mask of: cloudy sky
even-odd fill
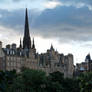
[[[30,30],[31,40],[34,36],[35,38],[35,42],[37,50],[37,52],[41,53],[42,52],[46,52],[46,50],[50,48],[50,47],[52,43],[54,47],[58,52],[66,54],[71,53],[74,55],[74,63],[76,63],[81,62],[85,60],[85,57],[89,52],[92,56],[92,0],[0,0],[0,39],[3,43],[3,46],[7,45],[5,44],[17,43],[18,46],[19,44],[19,42],[20,36],[22,40],[23,39],[24,27],[25,9],[27,6],[28,10],[29,20],[30,26]]]

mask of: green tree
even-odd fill
[[[8,92],[9,90],[9,89],[13,83],[13,79],[15,78],[16,72],[15,70],[11,71],[4,71],[6,72],[1,71],[0,74],[0,92]]]
[[[45,72],[44,72],[40,70],[25,69],[24,69],[17,77],[14,81],[14,83],[12,87],[12,90],[17,89],[24,90],[21,92],[24,92],[28,90],[30,92],[42,92],[40,91],[44,90],[46,80],[46,76]]]
[[[80,88],[81,89],[80,92],[92,92],[92,72],[87,72],[89,73],[84,73],[79,76],[80,84],[79,82]]]
[[[79,84],[79,80],[78,80],[74,78],[64,78],[63,74],[62,73],[57,71],[57,72],[52,73],[49,75],[47,81],[48,79],[47,87],[48,91],[46,92],[52,92],[50,91],[55,92],[79,92],[80,91]]]
[[[62,84],[64,88],[64,92],[79,92],[80,91],[79,84],[79,80],[78,80],[74,78],[65,78],[63,84]]]
[[[49,92],[63,92],[64,91],[63,88],[62,84],[64,79],[63,74],[57,71],[57,72],[50,73],[49,76],[47,76],[46,91]]]

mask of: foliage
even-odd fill
[[[63,74],[57,71],[57,72],[50,73],[48,76],[43,71],[39,70],[34,70],[26,68],[22,68],[22,71],[21,72],[16,74],[16,71],[4,71],[6,72],[1,71],[0,74],[0,92],[92,92],[92,75],[91,71],[90,73],[84,73],[79,76],[76,78],[64,78]]]
[[[81,74],[78,79],[80,80],[80,83],[79,84],[81,89],[80,92],[92,92],[92,72],[88,72],[88,73]]]
[[[11,86],[13,83],[13,81],[16,75],[16,71],[14,70],[12,71],[4,71],[6,72],[1,71],[0,74],[0,92],[8,92],[10,90],[8,90]]]
[[[39,70],[25,69],[21,72],[22,73],[18,75],[14,81],[14,83],[12,87],[14,88],[12,89],[23,89],[24,91],[25,92],[27,90],[32,91],[30,92],[34,91],[32,92],[37,92],[42,89],[43,86],[46,80],[46,77],[45,72]]]

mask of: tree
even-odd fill
[[[80,88],[81,89],[80,92],[92,92],[92,72],[87,72],[89,73],[84,73],[79,76],[80,84],[79,82]]]
[[[47,81],[48,79],[47,87],[48,91],[46,92],[52,92],[50,91],[55,92],[79,92],[80,91],[79,86],[79,80],[78,80],[74,78],[64,78],[63,74],[62,73],[57,71],[57,72],[52,73],[49,75]]]
[[[65,92],[79,92],[80,91],[79,84],[79,80],[78,80],[74,78],[65,78],[63,83],[64,91]]]
[[[47,92],[63,92],[63,88],[62,83],[64,79],[63,74],[57,71],[57,72],[50,73],[48,77],[47,75],[47,79],[46,88]]]
[[[6,72],[1,71],[0,74],[0,92],[8,92],[9,90],[9,89],[13,83],[13,79],[15,78],[16,72],[15,70],[11,71],[4,71]]]
[[[44,72],[40,70],[25,69],[24,69],[17,77],[14,82],[13,87],[12,85],[12,89],[19,89],[24,91],[25,92],[28,90],[28,91],[35,92],[42,92],[40,91],[45,89],[44,88],[46,80],[46,76],[45,72]]]

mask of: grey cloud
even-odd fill
[[[8,10],[0,10],[0,14],[3,16],[0,18],[0,24],[5,26],[14,28],[21,27],[23,25],[24,21],[24,16],[23,18],[24,13],[23,10],[7,11]]]
[[[89,10],[92,10],[92,0],[48,0],[51,1],[57,1],[63,3],[60,5],[67,6],[73,6],[79,8],[85,6],[89,8]]]
[[[23,9],[16,10],[12,11],[4,10],[0,9],[0,16],[1,14],[0,21],[0,25],[3,25],[7,27],[13,28],[19,31],[19,30],[23,30],[24,29],[25,15],[25,10]],[[38,12],[34,10],[28,10],[29,20],[30,25],[32,21],[33,16],[35,19],[35,16],[39,15],[39,12]],[[36,14],[35,15],[35,13],[36,13]]]
[[[48,9],[43,12],[38,18],[38,20],[37,18],[32,26],[34,28],[39,30],[36,30],[40,32],[38,33],[40,34],[44,37],[48,38],[49,37],[56,37],[63,41],[69,41],[73,40],[77,41],[78,39],[78,41],[82,40],[85,41],[92,40],[91,33],[92,35],[92,30],[91,32],[92,26],[91,28],[92,24],[92,12],[90,11],[89,10],[87,7],[78,8],[72,7],[58,7],[55,9]]]
[[[76,7],[85,6],[92,10],[91,7],[92,9],[92,0],[57,0],[59,1],[69,5],[78,6]]]
[[[35,35],[37,35],[37,34],[45,38],[58,38],[59,42],[64,42],[65,43],[75,41],[75,42],[80,41],[86,41],[84,42],[88,41],[92,41],[92,34],[91,36],[92,32],[91,30],[92,28],[89,30],[88,29],[90,28],[83,27],[85,28],[72,27],[68,25],[60,25],[62,26],[58,25],[60,26],[56,25],[58,27],[54,27],[54,25],[52,29],[52,27],[47,27],[43,28],[36,30],[38,29],[34,30],[33,29],[31,30],[35,32]]]
[[[74,2],[79,3],[80,2],[88,4],[91,4],[92,6],[92,0],[57,0],[55,1],[67,2]],[[54,1],[55,0],[53,0],[53,1]]]
[[[58,38],[61,43],[61,41],[63,42],[80,41],[92,41],[92,34],[91,36],[92,32],[91,30],[92,28],[92,12],[86,7],[78,8],[70,6],[71,7],[60,6],[54,9],[47,9],[40,14],[39,12],[34,12],[31,10],[29,10],[29,20],[31,28],[31,30],[30,28],[31,34],[37,35],[41,36],[45,38]],[[25,14],[24,10],[18,10],[12,11],[0,10],[0,14],[4,15],[2,16],[4,17],[0,18],[0,24],[6,26],[16,29],[16,32],[18,27],[20,31],[22,33],[23,33],[24,23],[24,18]]]
[[[32,26],[39,27],[40,27],[41,24],[41,26],[44,25],[42,26],[47,25],[53,25],[62,23],[65,24],[70,24],[74,26],[86,26],[84,25],[89,26],[92,24],[91,18],[92,18],[91,14],[92,16],[92,12],[89,11],[87,7],[80,8],[76,8],[71,6],[70,7],[66,7],[62,6],[64,7],[58,7],[54,9],[48,9],[43,12],[38,18],[35,23],[36,24]]]

